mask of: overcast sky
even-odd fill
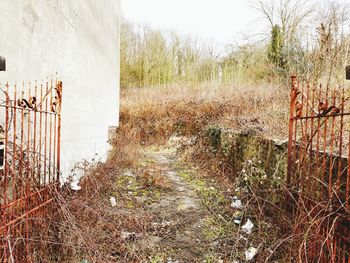
[[[148,25],[155,29],[174,30],[184,35],[188,34],[206,40],[213,41],[220,44],[227,44],[234,43],[243,39],[248,36],[252,36],[263,32],[267,25],[259,11],[252,7],[255,0],[122,0],[122,9],[124,16],[129,20],[138,24]],[[350,0],[335,0],[338,2],[346,3]],[[328,0],[320,0],[316,2],[327,1]],[[317,0],[308,0],[311,2]]]

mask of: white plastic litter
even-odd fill
[[[139,239],[143,237],[143,234],[141,233],[129,232],[125,231],[121,231],[121,238],[125,240],[130,239]]]
[[[237,196],[234,196],[232,199],[231,206],[232,208],[237,209],[241,209],[243,208],[242,201],[240,199],[239,200]]]
[[[116,207],[117,205],[116,198],[114,197],[110,197],[110,203],[112,207]]]
[[[79,186],[79,180],[75,180],[71,182],[70,186],[71,190],[76,191],[77,191],[81,190],[81,186]]]
[[[237,225],[241,224],[241,219],[239,218],[237,218],[232,221]]]
[[[125,171],[123,175],[127,177],[135,177],[135,175],[130,171]]]
[[[233,217],[233,221],[236,225],[240,225],[242,221],[242,212],[238,210],[234,212]]]
[[[168,259],[167,257],[167,263],[179,263],[179,261],[177,260],[174,261],[173,259],[169,257]]]
[[[247,261],[249,261],[253,259],[256,255],[258,251],[258,249],[253,247],[249,247],[248,250],[245,251],[246,262]]]
[[[248,219],[246,223],[242,226],[242,231],[246,233],[247,234],[251,234],[252,232],[253,227],[254,229],[254,225],[250,219]]]

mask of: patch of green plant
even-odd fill
[[[152,256],[149,257],[149,263],[161,263],[165,262],[166,257],[164,253],[160,253],[162,254],[159,254]]]
[[[184,129],[185,131],[186,125],[186,124],[184,120],[180,119],[179,119],[175,122],[174,127],[174,132],[176,132],[181,133]]]
[[[231,143],[231,142],[226,139],[224,139],[221,144],[222,153],[223,153],[225,157],[228,157],[231,153],[232,148]]]
[[[139,187],[139,185],[135,177],[125,176],[118,176],[116,182],[116,186],[120,189],[128,190],[130,191],[137,190]]]
[[[221,205],[225,202],[225,198],[216,188],[212,187],[208,187],[206,181],[201,179],[197,179],[197,178],[193,179],[190,174],[190,173],[182,171],[178,173],[182,179],[186,180],[186,182],[190,183],[191,186],[194,187],[196,194],[200,197],[203,204],[207,206]]]
[[[148,165],[152,164],[156,163],[156,161],[152,159],[146,159],[142,160],[139,164],[140,166],[145,167],[150,166]]]
[[[191,184],[198,190],[203,190],[201,189],[206,188],[206,181],[198,179],[193,179],[192,181],[191,179]]]
[[[188,180],[189,182],[191,178],[189,173],[181,171],[180,173],[179,171],[179,176],[183,179],[188,182]]]
[[[222,222],[220,222],[213,217],[206,217],[203,223],[202,232],[203,236],[208,240],[214,240],[225,234],[225,226],[220,223]]]
[[[146,199],[145,202],[147,204],[151,204],[160,200],[162,193],[161,189],[149,188],[144,188],[143,185],[144,185],[143,178],[141,177],[140,177],[121,176],[117,178],[116,183],[117,188],[121,190],[130,194],[135,197],[142,197]],[[125,208],[127,208],[131,209],[135,207],[135,203],[131,200],[129,200],[124,203]],[[113,192],[112,196],[117,197],[115,198],[120,198],[120,193],[118,192]]]
[[[126,208],[130,209],[135,208],[135,205],[133,201],[129,200],[128,200],[125,205],[125,209]]]
[[[225,198],[222,193],[221,193],[216,189],[213,187],[201,187],[196,189],[196,192],[201,198],[202,203],[206,206],[210,206],[209,207],[213,206],[217,206],[221,205],[225,202]]]
[[[237,186],[244,188],[248,188],[255,192],[255,194],[259,194],[262,197],[268,197],[274,203],[278,202],[279,198],[278,194],[272,194],[273,192],[277,192],[282,189],[283,182],[283,178],[280,177],[274,174],[272,175],[267,175],[263,168],[260,167],[258,163],[251,161],[253,160],[249,160],[244,163],[243,169],[240,174],[237,178]]]
[[[215,261],[216,257],[214,255],[210,254],[207,255],[206,254],[203,262],[208,263],[215,263]]]

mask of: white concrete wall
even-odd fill
[[[67,177],[75,163],[85,159],[91,160],[97,152],[99,158],[104,159],[108,145],[107,142],[108,126],[118,126],[119,104],[119,27],[120,5],[119,0],[0,0],[0,55],[7,59],[7,72],[0,72],[0,82],[43,79],[57,72],[58,76],[63,82],[62,130],[61,163],[63,175]]]

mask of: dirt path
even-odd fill
[[[148,262],[165,262],[169,263],[182,262],[229,262],[221,258],[234,258],[230,249],[226,249],[228,239],[227,234],[232,235],[237,232],[237,226],[231,221],[225,220],[218,212],[221,206],[227,206],[227,200],[213,185],[202,179],[194,177],[195,172],[179,162],[173,149],[145,149],[144,157],[140,164],[140,169],[135,172],[142,176],[137,176],[127,171],[126,176],[136,178],[129,181],[128,188],[138,191],[135,195],[138,207],[142,207],[143,211],[151,215],[152,221],[151,225],[144,234],[140,235],[140,241],[133,242],[134,250],[146,250],[148,254]],[[131,234],[125,233],[126,238]]]
[[[168,226],[168,234],[162,235],[159,243],[164,254],[169,253],[166,261],[175,262],[188,262],[189,259],[196,263],[202,258],[208,244],[201,244],[202,239],[198,234],[198,228],[200,228],[200,221],[206,214],[206,210],[202,207],[200,199],[197,196],[194,188],[180,176],[184,174],[176,164],[176,160],[173,152],[164,151],[150,152],[146,155],[157,162],[155,172],[164,176],[171,184],[172,191],[164,194],[159,202],[152,204],[149,208],[156,217],[164,219],[158,223],[162,226]],[[154,258],[158,256],[156,254]]]

